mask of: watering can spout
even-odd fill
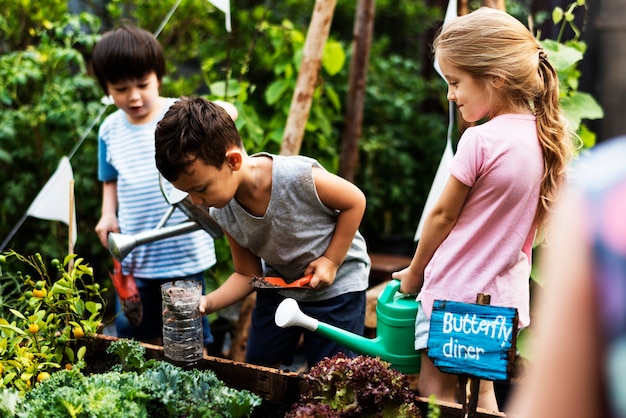
[[[288,298],[280,303],[275,314],[275,322],[279,327],[284,328],[292,326],[298,326],[325,336],[360,354],[366,354],[375,357],[377,356],[382,357],[386,354],[380,338],[372,339],[367,338],[319,321],[303,313],[294,299]]]
[[[393,368],[405,373],[418,373],[420,368],[420,355],[414,348],[415,321],[418,305],[414,298],[404,296],[398,293],[399,281],[393,279],[379,297],[377,307],[377,338],[367,338],[317,320],[303,313],[294,299],[287,298],[280,303],[275,314],[275,322],[277,326],[284,328],[292,326],[298,326],[320,334],[336,342],[357,353],[377,357],[390,363]]]
[[[276,311],[275,316],[275,322],[279,327],[284,328],[292,326],[299,326],[311,331],[315,332],[319,325],[319,321],[306,315],[300,310],[296,301],[290,297],[281,302]]]

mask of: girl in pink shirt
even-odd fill
[[[448,84],[448,99],[455,102],[464,120],[470,123],[487,121],[467,129],[463,134],[449,170],[451,175],[438,201],[428,215],[414,256],[409,267],[392,275],[401,281],[402,293],[418,293],[422,308],[417,315],[415,348],[422,353],[418,389],[421,396],[433,395],[439,400],[455,402],[457,376],[439,371],[426,354],[430,316],[434,300],[439,299],[475,303],[477,293],[491,294],[491,304],[518,308],[521,328],[529,324],[529,280],[531,265],[531,252],[536,233],[549,210],[565,173],[571,152],[571,142],[560,114],[558,77],[541,46],[527,28],[512,16],[495,9],[481,8],[446,25],[434,41],[435,58]],[[478,406],[494,411],[498,409],[492,382],[482,381]]]

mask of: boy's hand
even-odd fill
[[[95,229],[96,232],[100,241],[105,248],[108,248],[108,234],[111,232],[119,233],[120,231],[117,217],[113,214],[103,214],[96,226]]]
[[[206,315],[210,313],[210,305],[209,294],[201,296],[200,301],[199,310],[201,314]]]
[[[309,282],[309,286],[314,289],[322,289],[330,286],[334,282],[336,275],[339,266],[327,257],[322,256],[317,259],[310,262],[304,272],[304,275],[313,274],[311,281]]]

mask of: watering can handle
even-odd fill
[[[397,279],[392,279],[386,286],[381,294],[379,295],[378,302],[382,303],[386,303],[391,302],[395,299],[399,297],[404,297],[408,296],[399,292],[401,282]]]

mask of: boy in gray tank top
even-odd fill
[[[225,111],[213,103],[202,98],[183,98],[171,106],[157,126],[155,137],[157,166],[162,175],[176,187],[188,193],[195,204],[208,207],[213,217],[224,231],[231,249],[235,270],[221,287],[203,297],[200,308],[205,314],[217,311],[243,299],[255,290],[250,283],[255,276],[279,276],[289,283],[305,275],[312,275],[308,289],[281,290],[269,289],[257,292],[246,356],[246,362],[268,366],[290,365],[302,334],[304,334],[304,351],[309,367],[326,357],[342,352],[353,355],[348,349],[315,333],[296,327],[282,329],[274,324],[274,313],[279,303],[287,297],[296,299],[304,313],[321,321],[360,335],[364,332],[365,300],[370,264],[365,242],[358,230],[365,208],[365,196],[355,185],[323,169],[315,160],[301,156],[281,156],[264,153],[247,155],[235,124]]]

